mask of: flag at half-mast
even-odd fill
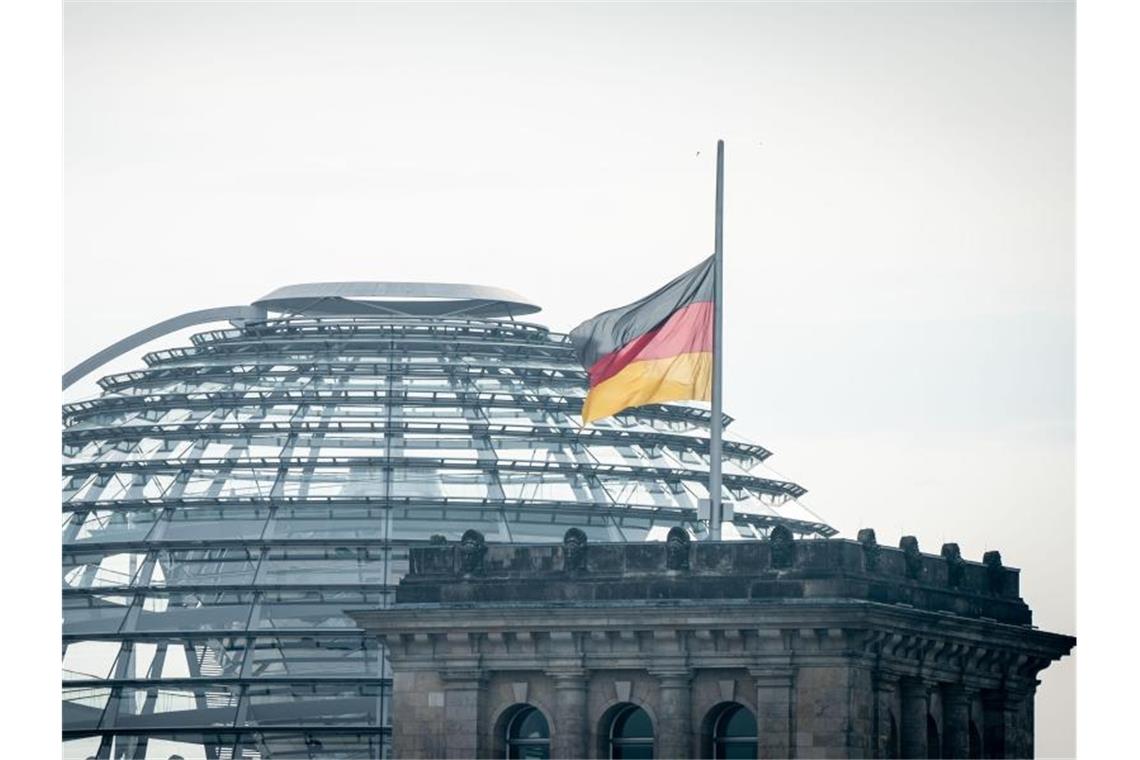
[[[581,414],[583,425],[616,414],[624,409],[647,404],[686,400],[710,400],[712,395],[714,326],[714,257],[710,257],[651,294],[631,304],[604,312],[582,323],[571,331],[570,338],[577,357],[589,374],[589,392],[584,402]]]

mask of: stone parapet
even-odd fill
[[[919,609],[1026,626],[1032,622],[1031,610],[1019,596],[1019,570],[998,565],[964,561],[954,547],[942,556],[917,554],[917,541],[909,551],[842,539],[792,541],[790,537],[782,549],[771,541],[748,541],[558,545],[482,545],[481,551],[455,543],[410,549],[410,570],[397,589],[397,603],[471,604],[616,602],[626,600],[701,599],[789,600],[831,598],[906,605]]]

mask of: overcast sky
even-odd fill
[[[811,489],[804,501],[847,535],[872,526],[885,544],[913,532],[928,553],[956,540],[969,560],[994,547],[1023,572],[1022,591],[1043,628],[1074,634],[1073,488],[1073,9],[1070,3],[607,5],[388,5],[357,3],[71,3],[65,10],[65,366],[131,332],[187,310],[248,302],[283,284],[333,280],[426,280],[482,283],[513,289],[545,307],[534,319],[562,332],[598,311],[633,300],[711,253],[715,140],[726,139],[726,406],[741,430],[776,452],[772,467]],[[1073,755],[1074,660],[1046,670],[1037,706],[1038,756]],[[138,366],[138,352],[104,371]],[[68,397],[94,392],[88,381]]]

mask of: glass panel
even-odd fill
[[[561,541],[569,527],[577,527],[584,531],[591,542],[602,542],[614,540],[605,515],[597,513],[588,515],[576,510],[530,510],[524,508],[505,511],[513,541],[519,543]]]
[[[68,680],[93,679],[105,679],[111,677],[115,662],[119,655],[121,643],[117,641],[72,641],[67,643],[63,659],[63,679]]]
[[[377,734],[330,733],[326,730],[318,733],[310,733],[302,730],[290,731],[277,731],[253,734],[247,746],[260,751],[256,754],[251,752],[241,757],[246,758],[349,758],[361,760],[392,757],[388,748],[388,737]],[[195,756],[187,755],[187,760]]]
[[[502,512],[499,508],[484,509],[454,505],[441,506],[431,505],[392,506],[391,511],[392,522],[390,536],[394,540],[416,540],[425,541],[437,533],[456,540],[469,528],[474,528],[482,532],[488,542],[506,541],[510,538],[502,532]]]
[[[522,759],[544,760],[549,757],[549,728],[546,720],[540,711],[531,706],[524,706],[519,709],[508,725],[507,737],[508,749],[507,755],[509,760]]]
[[[80,517],[81,521],[80,526],[73,540],[76,543],[91,541],[105,542],[142,540],[146,537],[161,514],[160,509],[146,509],[144,510],[93,510]]]
[[[151,581],[153,586],[208,585],[247,585],[253,581],[259,558],[257,550],[241,547],[166,551],[160,552]]]
[[[256,497],[263,498],[270,492],[276,477],[276,469],[262,468],[257,470],[239,469],[229,471],[221,470],[213,471],[206,467],[194,470],[183,485],[182,496],[187,497],[215,498],[234,497]]]
[[[247,592],[202,592],[167,592],[150,593],[145,596],[135,626],[136,631],[172,631],[243,630],[250,615],[250,607],[253,595]]]
[[[383,539],[387,510],[379,506],[334,504],[320,507],[283,507],[278,509],[272,535],[276,539],[337,539],[344,538]]]
[[[325,725],[379,725],[380,684],[349,685],[345,684],[296,684],[288,685],[268,684],[249,686],[247,691],[248,709],[245,725],[287,725],[299,723]]]
[[[89,736],[76,739],[65,739],[63,742],[63,760],[88,760],[97,756],[99,747],[101,742],[101,737],[97,736]],[[67,725],[65,716],[65,726]],[[65,704],[65,713],[67,709]]]
[[[130,553],[74,552],[65,550],[63,558],[63,586],[71,588],[88,588],[126,586],[131,585],[144,565],[146,555],[142,553]]]
[[[120,595],[107,595],[69,594],[63,597],[63,631],[67,634],[109,633],[118,631],[125,618],[133,597]]]
[[[231,505],[176,509],[168,523],[163,538],[178,540],[242,539],[256,539],[261,536],[269,512],[267,508],[240,507]]]
[[[288,591],[266,592],[261,600],[258,627],[264,629],[299,629],[356,628],[355,622],[345,613],[345,609],[360,608],[373,608],[387,606],[390,594],[386,592],[312,590],[308,591]]]
[[[329,637],[258,637],[249,655],[253,658],[251,674],[255,677],[321,676],[380,677],[380,661],[378,647],[364,636]]]
[[[622,713],[615,722],[613,733],[614,739],[647,738],[653,738],[653,730],[651,721],[647,713],[639,707],[633,707]]]
[[[736,706],[728,709],[721,719],[719,735],[723,737],[757,737],[757,725],[755,719],[750,711],[740,706]]]
[[[387,549],[345,546],[347,547],[309,547],[271,550],[267,556],[258,583],[271,585],[282,584],[376,584],[384,582],[384,560]]]
[[[148,688],[124,687],[117,701],[118,713],[113,727],[134,729],[157,727],[200,726],[232,726],[236,716],[239,688],[213,684],[196,684],[192,686],[156,686]]]
[[[653,757],[653,733],[652,724],[647,713],[639,707],[628,705],[617,715],[612,726],[611,737],[611,754],[613,758],[627,758],[648,759]]]
[[[754,740],[735,742],[726,740],[718,743],[716,755],[717,760],[754,760],[757,756],[757,742]]]
[[[550,757],[549,741],[542,741],[544,742],[531,744],[522,742],[512,743],[509,747],[508,756],[509,760],[545,760]]]
[[[526,708],[512,723],[511,739],[549,739],[549,730],[547,721],[540,711],[534,708]]]
[[[232,734],[207,734],[195,733],[187,734],[179,733],[164,736],[149,732],[142,735],[117,735],[112,739],[110,758],[144,758],[148,760],[170,760],[170,758],[184,758],[188,760],[203,758],[226,756],[223,753],[234,747],[238,737]],[[233,758],[257,757],[257,755],[244,755],[234,754]]]
[[[223,638],[201,639],[178,639],[129,642],[121,652],[115,677],[129,679],[234,678],[241,676],[244,654],[244,639]]]
[[[615,741],[612,751],[612,757],[616,760],[652,760],[653,756],[653,747],[651,742],[643,744],[625,743],[620,744]]]
[[[63,688],[62,716],[64,729],[94,728],[98,726],[111,694],[111,689],[104,687]]]

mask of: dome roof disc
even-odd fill
[[[376,316],[380,315],[405,316],[473,317],[515,317],[539,312],[542,308],[511,291],[494,287],[464,284],[401,282],[329,282],[299,284],[278,288],[252,304],[271,311],[314,316]]]

